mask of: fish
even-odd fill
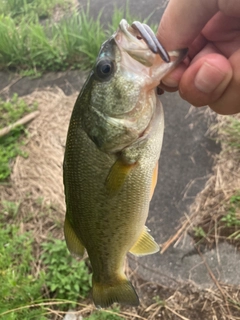
[[[67,246],[72,254],[81,257],[87,252],[92,268],[92,297],[96,308],[106,308],[115,302],[122,304],[135,306],[139,305],[139,298],[133,286],[125,274],[124,266],[125,258],[128,252],[138,257],[159,252],[159,246],[150,234],[148,229],[145,225],[149,210],[149,205],[157,182],[158,166],[164,130],[164,117],[162,105],[157,95],[156,88],[163,77],[183,60],[186,54],[186,49],[166,52],[148,26],[139,22],[129,25],[126,20],[122,19],[116,32],[102,44],[96,61],[75,103],[70,120],[66,143],[63,167],[63,177],[66,206],[66,215],[64,225],[64,233]]]

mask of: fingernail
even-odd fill
[[[206,62],[201,66],[195,78],[194,83],[197,89],[200,91],[204,93],[210,93],[214,91],[220,84],[223,81],[225,77],[225,73],[224,73],[218,68]]]
[[[179,84],[176,80],[170,77],[167,77],[167,78],[161,81],[165,86],[171,87],[173,88],[178,86]]]

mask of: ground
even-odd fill
[[[56,76],[60,82],[60,87],[52,88],[46,88],[39,83],[30,94],[23,97],[27,101],[37,101],[40,115],[28,125],[29,134],[24,149],[28,154],[28,158],[18,157],[13,163],[11,179],[8,185],[0,186],[2,199],[13,201],[20,201],[20,208],[18,217],[22,232],[32,230],[34,234],[35,241],[36,259],[39,254],[39,244],[50,237],[63,239],[63,233],[62,228],[65,211],[65,207],[62,180],[62,165],[65,141],[70,115],[78,93],[71,84],[70,80],[62,75]],[[208,320],[219,319],[240,319],[239,286],[222,285],[206,264],[206,269],[212,280],[211,287],[201,289],[193,283],[177,283],[176,287],[159,285],[156,281],[151,282],[148,278],[143,279],[138,270],[133,271],[128,265],[127,270],[140,294],[141,306],[136,309],[121,309],[122,316],[127,319],[204,319]],[[192,203],[195,215],[191,216],[191,223],[185,224],[183,229],[173,241],[176,242],[195,220],[194,220],[199,210],[204,211],[202,223],[209,215],[209,206],[212,208],[232,194],[229,190],[229,183],[234,190],[240,186],[235,178],[235,186],[226,178],[232,170],[236,168],[237,159],[232,157],[229,161],[221,157],[220,166],[216,159],[213,172],[205,188]],[[13,84],[2,90],[6,96],[12,90],[16,91],[16,83],[21,88],[20,81],[11,80]],[[80,308],[81,315],[89,314],[93,309],[89,301],[83,302],[86,308]],[[168,231],[170,238],[175,235],[175,229]],[[79,88],[85,76],[78,76],[81,80],[78,84]],[[68,96],[61,90],[68,87]],[[19,92],[24,95],[24,84]],[[73,78],[76,87],[76,73]],[[169,243],[165,248],[170,252]],[[29,89],[30,80],[25,88]],[[181,226],[179,220],[174,223]],[[202,258],[201,251],[198,257]],[[49,85],[49,77],[46,77]],[[155,228],[152,232],[158,232]],[[204,233],[208,234],[206,228]]]

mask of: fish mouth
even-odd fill
[[[166,68],[172,69],[172,66],[176,66],[178,63],[184,59],[188,52],[187,48],[168,52],[165,49],[159,41],[154,33],[151,28],[147,25],[138,21],[134,21],[131,26],[128,23],[125,19],[122,19],[119,24],[119,27],[117,31],[114,36],[114,38],[119,48],[126,52],[135,60],[136,60],[145,66],[150,67],[155,63],[156,59],[161,63],[161,62],[166,64]]]
[[[116,34],[116,40],[120,42],[122,47],[123,48],[136,60],[147,66],[151,66],[152,63],[149,61],[153,60],[154,55],[159,54],[161,58],[164,62],[168,63],[170,62],[170,58],[167,51],[163,47],[150,27],[147,25],[138,21],[134,21],[131,26],[128,23],[125,19],[122,19],[119,24],[119,28]],[[125,38],[125,41],[122,39]]]
[[[129,25],[127,21],[124,19],[122,19],[119,24],[119,27],[114,37],[117,44],[120,50],[126,52],[130,57],[139,62],[143,65],[149,67],[151,67],[154,61],[154,59],[155,53],[150,49],[149,48],[148,44],[144,41],[139,31],[135,28]]]
[[[130,42],[133,42],[138,43],[137,35],[137,31],[136,33],[135,31],[128,23],[125,19],[122,19],[119,24],[119,29],[127,38]]]
[[[137,32],[141,35],[136,37],[139,39],[143,39],[151,51],[156,54],[159,54],[163,61],[168,62],[166,63],[170,62],[170,59],[168,53],[157,38],[152,29],[146,24],[142,23],[138,21],[134,21],[131,26],[134,30],[139,31]],[[126,22],[123,21],[123,27],[126,33]]]

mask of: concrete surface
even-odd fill
[[[111,20],[112,12],[115,7],[121,8],[125,8],[125,7],[128,2],[128,6],[132,15],[138,19],[145,19],[150,16],[149,23],[156,23],[158,24],[166,7],[168,0],[128,0],[130,1],[124,0],[90,0],[90,11],[93,16],[96,17],[98,16],[100,11],[102,11],[102,17],[101,21],[107,23]],[[79,9],[86,7],[89,1],[87,0],[78,0],[79,4]]]

